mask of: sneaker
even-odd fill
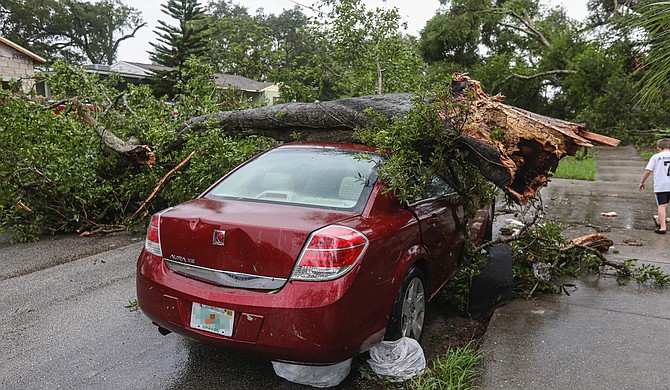
[[[659,228],[658,228],[654,230],[655,233],[660,234],[666,234],[666,230],[662,230]]]

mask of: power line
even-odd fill
[[[288,1],[297,5],[301,7],[309,9],[318,14],[321,14],[321,12],[311,6],[306,5],[294,0],[288,0]]]

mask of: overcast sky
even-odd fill
[[[148,26],[140,29],[134,38],[128,39],[121,44],[117,58],[119,60],[149,63],[148,51],[152,49],[148,42],[156,40],[155,28],[157,24],[157,19],[161,19],[172,24],[173,22],[169,17],[161,12],[161,4],[167,2],[159,0],[122,0],[127,4],[139,10],[142,14],[144,21],[148,22]],[[439,0],[363,0],[369,8],[397,6],[408,25],[408,33],[417,36],[419,32],[425,25],[426,21],[434,16],[440,5]],[[317,1],[314,0],[239,0],[234,2],[243,5],[253,14],[259,8],[263,8],[266,14],[276,14],[281,13],[283,9],[290,9],[299,4],[308,6]],[[583,19],[587,16],[586,0],[541,0],[549,7],[563,5],[567,10],[568,16],[577,19]],[[202,5],[208,1],[201,0]],[[309,10],[303,10],[308,14]]]

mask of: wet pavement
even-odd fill
[[[569,295],[545,295],[533,301],[517,299],[498,309],[492,317],[482,344],[486,356],[480,386],[485,389],[670,389],[670,288],[653,288],[633,282],[627,286],[619,286],[613,277],[589,276],[574,282],[578,288]],[[638,259],[642,262],[658,266],[670,273],[670,235],[655,235],[652,218],[656,209],[650,181],[643,192],[638,192],[637,187],[646,163],[632,147],[596,148],[598,155],[596,182],[555,179],[541,193],[548,217],[562,222],[566,227],[565,234],[571,238],[600,231],[615,242],[606,256],[611,260]],[[617,217],[604,217],[601,213],[615,211]]]
[[[48,388],[53,389],[186,389],[194,388],[281,389],[310,389],[276,377],[269,361],[205,346],[175,335],[161,336],[143,314],[126,307],[135,296],[135,262],[143,241],[142,235],[121,234],[102,238],[90,239],[68,236],[32,244],[9,245],[6,236],[0,235],[0,389]],[[482,389],[536,389],[669,388],[670,372],[666,367],[670,357],[670,291],[633,285],[621,288],[612,278],[589,278],[578,282],[579,289],[570,296],[545,296],[534,301],[516,300],[497,310],[492,319],[483,344],[487,356],[482,381]],[[556,180],[542,193],[550,216],[566,222],[570,236],[592,233],[597,227],[616,242],[607,257],[616,259],[637,258],[669,268],[668,252],[670,236],[654,235],[651,217],[655,206],[651,192],[639,193],[636,188],[644,163],[630,148],[600,149],[598,182]],[[360,375],[350,375],[337,389],[359,389],[371,385],[360,380]],[[607,218],[599,215],[607,211],[616,211],[619,217]]]
[[[270,361],[212,348],[175,335],[161,336],[154,325],[140,312],[127,307],[135,297],[135,263],[145,238],[141,235],[120,234],[101,238],[80,238],[76,236],[65,236],[29,244],[9,244],[7,235],[0,235],[0,383],[0,389],[198,389],[204,388],[267,389],[301,389],[310,388],[291,383],[275,375]],[[351,375],[337,388],[342,389],[366,388],[358,375]]]

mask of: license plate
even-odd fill
[[[193,302],[192,306],[190,326],[193,328],[222,335],[228,337],[232,336],[234,317],[234,311],[232,310],[214,307]]]

